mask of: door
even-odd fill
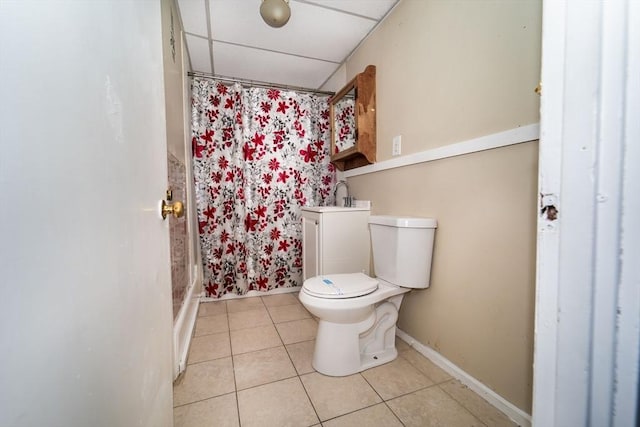
[[[638,384],[640,360],[640,220],[640,168],[640,41],[640,2],[629,0],[608,2],[545,1],[543,10],[541,127],[539,173],[540,207],[538,242],[533,407],[533,423],[537,426],[638,426]]]
[[[2,197],[2,219],[0,324],[0,426],[170,426],[172,422],[172,316],[167,222],[160,220],[158,208],[167,186],[166,142],[159,2],[119,1],[115,2],[41,1],[1,1],[0,6],[0,186]]]

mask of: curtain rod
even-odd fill
[[[228,82],[245,84],[270,89],[281,89],[318,94],[334,96],[335,92],[306,88],[302,87],[278,84],[266,82],[251,80],[237,78],[219,75],[203,73],[201,72],[190,72],[187,73],[189,77],[196,77],[212,79]]]

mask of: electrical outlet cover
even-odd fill
[[[397,156],[401,154],[401,136],[399,135],[400,136],[395,136],[393,139],[392,152],[392,156]]]

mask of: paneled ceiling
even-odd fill
[[[263,21],[259,12],[261,0],[177,0],[184,30],[192,71],[242,79],[319,89],[325,84],[360,43],[390,11],[399,0],[290,0],[291,18],[283,28],[272,28]]]

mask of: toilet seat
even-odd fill
[[[304,282],[302,290],[306,293],[317,298],[336,299],[353,298],[369,294],[378,289],[378,280],[370,277],[362,273],[351,273],[349,274],[336,274],[317,276],[308,279]]]

